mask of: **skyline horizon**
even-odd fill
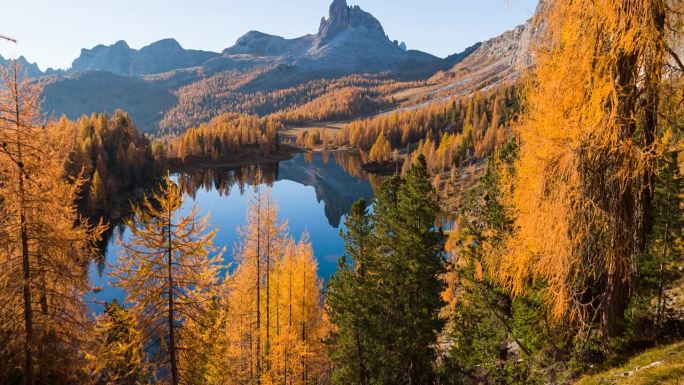
[[[171,29],[154,30],[156,34],[147,34],[143,36],[130,32],[130,28],[119,30],[101,29],[97,33],[89,34],[87,40],[81,35],[73,35],[68,44],[51,44],[40,39],[31,28],[25,33],[13,34],[11,23],[5,23],[11,27],[0,32],[17,39],[18,43],[0,42],[0,56],[6,59],[17,59],[23,56],[28,62],[37,64],[40,70],[44,72],[51,68],[55,70],[68,70],[83,49],[91,49],[99,45],[109,46],[123,40],[130,48],[138,50],[161,40],[172,39],[176,41],[185,49],[219,52],[232,46],[238,38],[251,31],[255,31],[291,39],[316,33],[319,28],[304,32],[312,26],[297,24],[297,28],[292,27],[288,32],[281,28],[290,23],[273,24],[258,18],[244,17],[242,23],[252,23],[253,28],[249,28],[240,33],[236,32],[240,27],[234,27],[230,37],[226,36],[228,42],[221,44],[217,34],[203,34],[199,41],[206,43],[212,42],[212,46],[192,43],[198,41],[192,35],[198,31],[174,25]],[[481,3],[494,3],[494,7],[470,4],[441,4],[446,8],[462,10],[452,15],[454,19],[466,18],[471,24],[453,23],[448,27],[468,30],[469,33],[448,34],[442,39],[436,39],[427,32],[422,32],[418,25],[404,25],[400,28],[403,33],[400,37],[395,24],[404,24],[404,15],[390,12],[383,12],[383,8],[392,11],[391,7],[378,7],[378,3],[385,3],[389,0],[357,0],[346,2],[351,6],[357,5],[380,21],[389,39],[405,42],[409,50],[417,50],[442,58],[458,53],[473,45],[497,36],[523,23],[532,16],[538,0],[524,0],[512,2],[501,0],[486,0]],[[490,17],[478,21],[489,22],[488,26],[481,23],[472,24],[478,20],[467,16],[483,12],[490,13]],[[293,2],[308,3],[313,1],[326,4],[323,19],[328,17],[329,0],[293,0]],[[310,14],[316,11],[309,9],[309,13],[303,12],[298,14],[301,18],[310,19]],[[82,44],[75,54],[66,53],[77,44]],[[30,4],[13,4],[9,7],[19,8],[25,7]],[[410,12],[415,19],[422,20],[424,16]],[[433,29],[445,28],[445,24],[435,24]],[[267,13],[262,15],[272,17],[279,12]],[[48,0],[35,0],[27,3],[40,3]],[[429,3],[443,2],[439,0],[424,0]],[[255,9],[243,9],[246,15]],[[449,16],[448,12],[441,12],[441,17]],[[501,25],[493,31],[491,24]],[[262,0],[263,4],[277,0]],[[207,33],[211,31],[211,27],[206,27]],[[88,0],[74,0],[79,3]],[[208,15],[202,12],[203,17]],[[502,20],[506,22],[495,23]],[[210,2],[215,0],[204,0]]]

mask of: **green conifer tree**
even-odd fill
[[[369,383],[370,371],[378,357],[372,349],[374,317],[378,315],[372,305],[372,281],[368,277],[366,272],[373,269],[372,225],[365,200],[361,199],[353,204],[345,222],[346,232],[340,232],[345,244],[346,256],[341,257],[338,262],[338,270],[328,283],[327,300],[328,312],[332,323],[337,326],[331,337],[331,356],[336,368],[333,381],[337,383],[365,385]]]
[[[340,383],[405,384],[430,384],[435,380],[434,367],[437,337],[444,325],[439,313],[444,303],[441,296],[444,286],[441,276],[444,272],[444,237],[441,229],[435,227],[439,206],[424,157],[420,156],[404,178],[396,175],[383,181],[377,195],[373,214],[367,219],[361,202],[355,206],[348,220],[348,232],[344,236],[348,253],[354,264],[350,266],[342,259],[339,273],[332,281],[328,296],[331,319],[338,332],[333,338],[342,344],[333,350],[333,360],[338,363],[334,379]]]

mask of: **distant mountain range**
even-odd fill
[[[39,77],[44,75],[44,73],[40,71],[39,66],[35,63],[31,63],[23,56],[18,57],[20,58],[14,59],[19,63],[20,63],[23,69],[25,70],[28,77],[33,78]],[[3,58],[0,54],[0,66],[6,66],[11,60]]]
[[[406,50],[404,45],[396,41],[390,41],[379,21],[358,6],[350,7],[345,0],[333,0],[328,19],[322,18],[318,33],[289,39],[252,30],[239,38],[235,44],[219,53],[185,49],[174,39],[160,40],[138,50],[130,48],[125,41],[119,41],[112,45],[99,45],[89,49],[82,49],[79,57],[74,60],[70,69],[61,72],[71,74],[84,71],[106,71],[121,75],[137,76],[155,74],[205,65],[213,70],[267,64],[296,64],[309,71],[325,69],[342,73],[375,72],[387,70],[414,71],[424,74],[444,66],[444,60],[423,52]],[[31,74],[38,75],[38,71]]]
[[[30,64],[22,57],[18,59],[24,64],[30,77],[37,78],[44,86],[44,111],[50,115],[58,116],[65,114],[70,118],[101,111],[113,112],[117,107],[129,111],[141,129],[150,132],[156,131],[161,121],[170,119],[167,112],[172,109],[184,108],[183,90],[194,87],[193,92],[202,94],[197,97],[212,105],[213,110],[222,111],[221,100],[212,98],[220,91],[214,83],[221,84],[238,79],[238,85],[225,91],[235,93],[263,93],[295,86],[318,79],[331,79],[353,74],[386,72],[398,80],[418,80],[432,78],[452,80],[464,71],[476,71],[479,65],[490,65],[497,60],[510,61],[511,51],[517,51],[514,55],[526,55],[531,32],[530,22],[487,42],[476,44],[462,52],[443,59],[417,50],[406,50],[404,43],[390,40],[377,18],[357,6],[349,7],[345,0],[334,0],[330,7],[328,18],[323,18],[317,33],[289,39],[252,30],[238,39],[235,44],[219,53],[186,49],[173,39],[160,40],[138,50],[130,48],[123,40],[109,46],[99,45],[91,49],[83,49],[69,70],[51,70],[41,73],[36,64]],[[492,72],[517,72],[516,66],[499,65]],[[460,64],[471,61],[466,69]],[[207,120],[202,117],[192,124]],[[514,59],[526,63],[527,58]]]
[[[93,71],[106,71],[122,75],[145,75],[165,72],[178,69],[198,66],[210,59],[219,56],[218,53],[196,50],[186,50],[174,39],[164,39],[137,50],[130,48],[125,41],[120,41],[110,46],[99,45],[91,49],[82,49],[79,57],[73,62],[70,72]]]

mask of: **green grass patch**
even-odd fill
[[[684,342],[679,342],[674,344],[652,349],[634,357],[622,366],[612,369],[608,371],[584,377],[577,382],[576,385],[603,385],[607,384],[626,385],[648,385],[652,384],[673,385],[684,385]]]

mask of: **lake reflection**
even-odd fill
[[[338,152],[329,154],[299,154],[290,160],[281,162],[222,169],[214,168],[179,172],[172,177],[180,184],[185,197],[185,202],[181,210],[186,214],[196,204],[200,217],[209,214],[211,226],[220,228],[215,240],[217,246],[227,246],[226,261],[231,261],[233,246],[237,239],[236,229],[243,225],[248,203],[257,181],[261,187],[269,186],[272,190],[272,195],[279,208],[279,220],[287,220],[290,234],[298,239],[304,231],[309,233],[319,265],[319,274],[326,280],[335,270],[338,257],[344,252],[343,243],[339,235],[341,224],[352,203],[360,198],[371,200],[376,179],[362,171],[358,158],[354,154]],[[115,298],[122,300],[124,293],[110,285],[111,279],[108,274],[108,269],[101,264],[92,266],[90,274],[93,286],[101,290],[93,296],[95,302],[110,301]],[[111,238],[105,252],[108,263],[115,263],[120,248]],[[127,238],[129,233],[123,230],[122,237]]]

